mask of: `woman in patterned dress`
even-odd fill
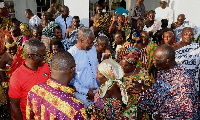
[[[149,115],[145,112],[139,109],[138,104],[137,106],[137,101],[139,94],[140,93],[149,88],[153,82],[151,78],[148,74],[147,70],[146,70],[142,67],[137,65],[137,63],[140,57],[140,53],[138,49],[133,47],[128,47],[123,54],[123,58],[121,62],[121,65],[124,70],[125,75],[124,76],[122,80],[122,81],[124,85],[127,89],[128,97],[128,104],[125,109],[125,111],[123,114],[123,116],[125,120],[140,119],[149,119]]]
[[[108,119],[112,120],[116,119],[118,120],[123,119],[122,116],[123,110],[122,112],[123,104],[127,104],[128,100],[128,98],[125,87],[124,86],[121,81],[121,77],[122,78],[124,74],[123,70],[119,64],[113,60],[111,59],[106,59],[99,64],[97,70],[97,78],[101,85],[98,91],[95,95],[94,100],[94,104],[90,106],[87,109],[88,116],[92,118],[90,119],[101,120]]]

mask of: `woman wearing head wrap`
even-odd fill
[[[29,28],[29,25],[26,23],[21,23],[20,26],[21,34],[25,36],[28,36],[30,39],[32,36],[32,34]]]
[[[99,64],[97,69],[97,73],[96,75],[98,80],[101,84],[100,88],[99,89],[94,98],[94,102],[95,104],[88,107],[87,111],[91,118],[92,119],[104,120],[105,119],[122,119],[122,112],[123,114],[122,108],[122,104],[127,104],[128,100],[126,89],[122,83],[121,80],[124,74],[123,70],[119,64],[113,60],[111,59],[106,59]]]
[[[126,48],[122,55],[121,65],[124,70],[125,75],[124,76],[122,80],[122,81],[124,85],[127,89],[128,95],[128,104],[125,109],[125,111],[123,115],[125,120],[134,119],[149,119],[149,116],[138,108],[137,103],[137,101],[139,93],[140,93],[151,86],[152,81],[150,77],[148,76],[148,72],[143,68],[137,65],[137,63],[140,57],[140,53],[138,49],[133,47],[128,47],[130,48]]]

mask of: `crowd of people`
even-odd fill
[[[160,7],[150,11],[145,11],[144,0],[138,0],[131,10],[129,23],[129,12],[124,6],[124,0],[120,4],[121,7],[116,9],[112,15],[103,10],[103,4],[96,5],[96,13],[90,19],[90,26],[89,28],[80,23],[80,16],[73,16],[69,15],[69,8],[65,5],[61,7],[61,11],[57,10],[58,0],[51,0],[51,6],[47,11],[43,11],[40,17],[36,15],[29,9],[25,9],[25,16],[29,19],[29,23],[24,23],[14,18],[11,19],[10,15],[7,11],[4,2],[0,2],[0,107],[0,119],[31,120],[31,119],[50,120],[54,119],[63,120],[73,119],[76,120],[115,120],[150,120],[173,119],[185,119],[198,120],[200,117],[199,99],[200,59],[200,44],[194,40],[194,35],[198,33],[198,28],[189,21],[185,21],[186,17],[183,13],[179,15],[176,22],[173,23],[173,10],[167,7],[168,0],[160,0]]]

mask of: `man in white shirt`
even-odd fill
[[[75,60],[76,66],[75,75],[74,73],[74,78],[70,83],[70,85],[74,86],[76,88],[75,97],[83,102],[86,109],[89,105],[93,104],[94,96],[98,87],[99,87],[99,84],[96,78],[96,75],[98,63],[96,48],[92,45],[94,44],[93,42],[95,38],[94,34],[91,29],[87,28],[83,27],[85,28],[81,28],[78,33],[78,40],[77,44],[72,47],[67,51],[70,53],[71,53]]]
[[[62,14],[55,19],[55,23],[58,23],[62,30],[62,37],[64,40],[65,36],[67,27],[71,26],[72,24],[73,26],[72,17],[73,16],[69,15],[69,8],[66,6],[62,6],[61,9]]]
[[[30,9],[25,9],[25,15],[29,20],[29,27],[31,30],[32,32],[33,27],[40,25],[42,21],[41,20],[37,15],[34,15]]]
[[[167,19],[168,21],[168,27],[170,28],[173,21],[173,10],[171,8],[167,7],[168,1],[169,0],[161,0],[160,3],[160,7],[156,8],[155,11],[156,15],[155,13],[155,19],[161,22],[162,19]]]

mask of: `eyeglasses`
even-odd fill
[[[27,54],[30,55],[34,56],[38,59],[44,59],[46,56],[46,54],[44,55],[32,54]]]

